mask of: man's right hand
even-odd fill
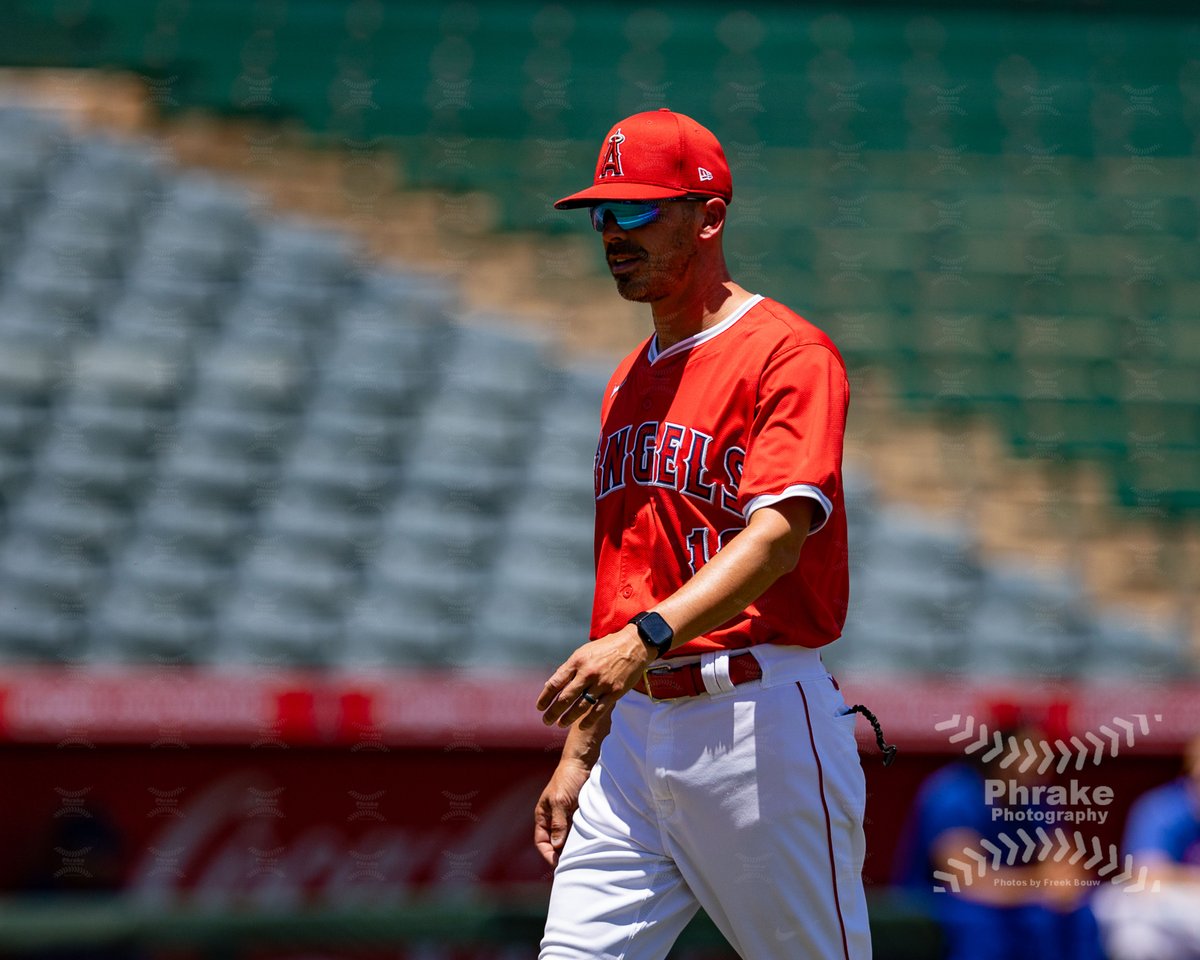
[[[555,771],[535,806],[534,844],[550,866],[556,866],[566,839],[581,790],[590,773],[590,768],[579,760],[564,758]]]

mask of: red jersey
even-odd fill
[[[596,585],[591,630],[593,639],[617,631],[634,615],[669,597],[745,525],[755,510],[795,495],[815,500],[812,528],[795,569],[779,578],[754,604],[716,629],[672,650],[669,657],[769,643],[820,647],[840,637],[848,601],[847,537],[841,478],[842,447],[849,391],[843,359],[824,333],[781,304],[756,296],[719,324],[659,352],[653,336],[620,363],[608,384],[601,412],[601,430],[594,467],[596,506]]]

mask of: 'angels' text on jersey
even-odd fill
[[[597,501],[630,484],[671,489],[695,500],[718,505],[735,516],[742,517],[737,498],[746,451],[737,445],[715,451],[713,437],[695,428],[673,422],[649,420],[635,427],[628,425],[600,437],[595,460],[595,492]]]

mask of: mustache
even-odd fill
[[[644,253],[643,249],[627,242],[614,242],[606,247],[605,252],[607,258],[622,255],[640,255]]]

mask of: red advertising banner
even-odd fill
[[[533,805],[552,768],[555,756],[540,750],[472,749],[234,748],[194,747],[124,748],[120,747],[6,748],[0,754],[5,785],[0,830],[0,881],[6,891],[124,889],[143,899],[170,901],[186,894],[208,905],[288,906],[307,901],[399,901],[417,889],[436,890],[541,882],[548,872],[531,845]]]
[[[549,872],[531,846],[533,806],[557,758],[562,733],[544,728],[533,705],[541,675],[376,674],[368,676],[280,674],[244,675],[146,669],[101,672],[35,670],[0,673],[0,880],[4,892],[124,889],[145,901],[166,902],[190,898],[201,904],[283,906],[301,903],[396,903],[414,895],[545,883]],[[964,687],[905,679],[884,683],[842,682],[848,701],[868,704],[902,752],[892,767],[883,767],[868,723],[858,724],[868,785],[868,881],[886,884],[911,801],[928,773],[969,753],[999,702],[1020,703],[1029,713],[1064,716],[1067,777],[1114,788],[1111,818],[1094,829],[1105,843],[1119,841],[1124,812],[1143,790],[1174,775],[1185,736],[1200,729],[1200,696],[1185,686],[1146,688]],[[1104,763],[1074,761],[1103,750]]]

